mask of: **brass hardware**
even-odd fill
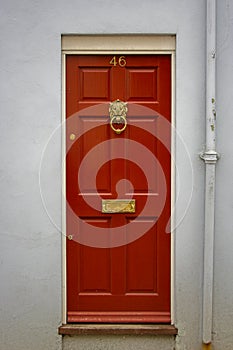
[[[73,141],[75,139],[76,135],[72,133],[70,135],[70,140]]]
[[[110,122],[110,125],[113,131],[114,131],[118,134],[119,134],[125,130],[127,125],[127,122],[125,118],[123,117],[121,117],[121,119],[124,123],[124,125],[122,129],[116,129],[113,125],[114,121],[117,120],[118,117],[113,117]]]
[[[72,241],[73,237],[72,235],[68,235],[67,237],[70,241],[71,239]]]
[[[128,109],[127,106],[127,102],[123,102],[118,99],[110,103],[109,109],[110,117],[110,125],[113,131],[117,133],[118,134],[122,133],[126,128],[127,126],[127,122],[126,118]],[[121,128],[116,128],[112,125],[115,124],[122,124],[123,122],[124,126],[120,129]]]
[[[102,203],[102,213],[135,213],[135,199],[117,199],[109,200],[111,199],[105,200],[103,198]]]
[[[126,60],[125,56],[120,56],[118,60],[117,59],[115,55],[110,61],[109,64],[114,66],[115,67],[119,64],[120,67],[124,67],[126,64],[127,63]]]

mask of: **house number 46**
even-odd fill
[[[126,64],[126,60],[125,56],[120,56],[117,60],[117,57],[115,56],[110,60],[109,64],[110,62],[110,65],[116,66],[119,65],[120,67],[124,67]]]

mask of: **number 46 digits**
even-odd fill
[[[126,65],[126,61],[125,56],[120,56],[118,60],[115,55],[110,61],[110,63],[109,61],[110,65],[117,66],[119,64],[120,67],[124,67]]]

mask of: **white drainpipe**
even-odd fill
[[[201,158],[204,160],[206,169],[205,178],[205,221],[204,244],[204,260],[203,283],[203,344],[211,344],[212,338],[212,310],[213,288],[214,235],[215,207],[215,171],[216,163],[219,157],[216,151],[216,121],[215,98],[216,87],[215,83],[216,73],[216,51],[215,47],[216,43],[216,0],[207,0],[206,44],[206,125],[206,150],[201,154]]]

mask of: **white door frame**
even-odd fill
[[[150,34],[146,35],[114,35],[62,35],[61,41],[62,55],[62,140],[62,161],[63,167],[62,171],[63,175],[62,188],[62,323],[67,324],[66,279],[66,165],[65,161],[66,149],[66,129],[65,131],[66,103],[65,93],[66,77],[65,71],[66,63],[66,55],[74,54],[79,55],[86,54],[90,55],[107,54],[139,54],[143,55],[150,54],[166,54],[171,55],[172,69],[172,75],[171,79],[172,91],[171,90],[172,102],[171,118],[173,129],[175,126],[175,61],[176,39],[175,35],[154,35]],[[175,256],[174,251],[175,245],[174,236],[174,232],[171,232],[171,320],[173,325],[175,321],[175,307],[174,303],[175,287]],[[172,130],[171,155],[171,211],[174,206],[175,200],[175,136]],[[175,227],[174,223],[171,223],[171,227]]]

